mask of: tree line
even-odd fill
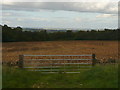
[[[5,42],[13,42],[28,41],[47,41],[62,40],[118,40],[118,33],[119,29],[105,29],[101,31],[102,30],[97,30],[85,31],[81,30],[76,32],[74,32],[71,30],[67,30],[66,32],[62,32],[58,31],[59,32],[48,33],[47,30],[42,30],[38,32],[38,31],[33,32],[29,31],[22,31],[24,30],[20,27],[17,27],[13,28],[9,27],[6,25],[2,26],[1,24],[2,30],[2,41]]]

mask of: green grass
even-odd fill
[[[101,65],[97,65],[93,68],[88,70],[81,70],[81,72],[76,74],[62,73],[53,73],[51,74],[43,73],[35,71],[28,71],[17,68],[12,68],[5,66],[3,66],[3,88],[117,88],[118,86],[118,68],[116,64],[116,66],[112,65],[104,65],[106,66]]]

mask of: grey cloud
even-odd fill
[[[90,12],[101,13],[116,14],[117,14],[117,10],[118,12],[117,7],[118,9],[117,4],[117,2],[14,2],[11,4],[3,4],[3,10],[18,10],[16,11],[20,10],[29,11],[34,11],[47,10],[56,11],[60,10],[69,11],[84,12]]]
[[[6,10],[2,12],[2,15],[6,17],[9,16],[10,17],[14,17],[12,16],[16,17],[14,16],[19,17],[17,16],[21,17],[26,15],[25,14],[18,12],[14,12]]]

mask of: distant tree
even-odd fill
[[[72,30],[67,30],[66,35],[66,39],[71,40],[73,39],[73,34]]]
[[[18,31],[22,31],[22,28],[18,26],[19,27],[14,28],[14,30]]]
[[[72,30],[68,30],[65,32],[58,31],[58,32],[49,33],[45,30],[37,31],[33,32],[35,31],[22,31],[24,30],[20,27],[19,26],[15,28],[7,27],[9,26],[6,25],[2,26],[2,41],[5,42],[9,42],[24,41],[42,41],[57,40],[116,40],[120,39],[118,38],[119,32],[118,34],[119,28],[117,29],[112,29],[96,30],[86,31],[80,30],[82,31],[73,32]]]

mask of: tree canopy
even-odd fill
[[[118,33],[119,29],[105,29],[101,31],[102,30],[96,30],[86,31],[80,30],[76,32],[74,32],[71,30],[67,30],[66,32],[62,32],[58,31],[59,32],[48,33],[47,30],[41,30],[37,32],[36,30],[35,32],[29,31],[23,31],[23,29],[19,26],[15,28],[7,27],[9,26],[6,25],[2,26],[2,41],[5,42],[12,42],[27,41],[46,41],[61,40],[118,40]]]

